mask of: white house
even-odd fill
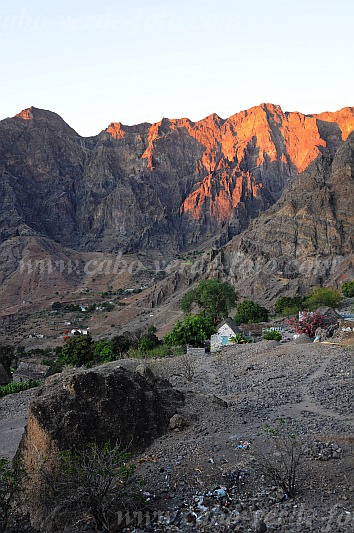
[[[85,329],[72,329],[70,333],[72,336],[83,335],[88,335],[89,333],[89,328]]]
[[[215,352],[219,350],[224,346],[231,345],[230,337],[234,336],[241,332],[241,329],[230,319],[225,319],[218,325],[217,329],[217,333],[211,336],[210,347],[210,352]]]

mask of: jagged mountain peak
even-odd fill
[[[283,112],[281,106],[265,103],[236,114],[225,120],[214,114],[198,122],[187,119],[164,119],[154,124],[144,123],[129,127],[115,121],[97,136],[85,139],[79,136],[56,113],[31,107],[23,111],[13,118],[0,121],[0,245],[16,240],[45,238],[76,253],[111,252],[162,254],[166,260],[175,258],[181,252],[224,246],[249,226],[250,222],[267,209],[268,227],[273,229],[265,237],[269,243],[275,242],[289,256],[296,234],[294,228],[304,214],[310,222],[303,236],[303,244],[296,243],[296,254],[318,249],[314,239],[330,251],[351,249],[350,238],[340,249],[343,232],[333,221],[340,218],[347,229],[349,223],[342,213],[353,210],[346,203],[351,197],[349,182],[339,155],[331,162],[336,153],[348,155],[354,135],[343,145],[343,141],[354,128],[354,107],[349,107],[334,113],[311,115]],[[251,224],[249,231],[240,238],[236,256],[241,257],[249,249],[256,249],[259,253],[252,268],[257,269],[263,256],[274,257],[276,251],[259,243],[257,234],[251,234],[255,225]],[[283,219],[274,214],[277,225],[272,227],[273,206],[288,185],[288,189],[278,207],[283,206]],[[337,180],[325,182],[321,177],[323,168],[331,169]],[[317,209],[319,221],[314,231],[310,208]],[[297,174],[308,168],[302,185],[299,189]],[[7,265],[4,270],[4,280],[11,270]],[[294,289],[287,277],[283,283]],[[10,262],[13,268],[17,261],[15,257]]]
[[[291,295],[308,290],[310,286],[323,284],[329,280],[335,285],[354,275],[353,263],[354,251],[354,217],[352,207],[354,203],[354,131],[338,150],[333,159],[328,152],[321,155],[290,183],[277,203],[251,223],[248,229],[240,235],[233,238],[220,253],[215,262],[218,266],[219,273],[224,270],[224,275],[235,283],[241,294],[257,299],[273,301],[281,294]]]
[[[198,122],[182,119],[163,118],[155,124],[144,123],[128,127],[115,121],[98,135],[88,139],[81,138],[55,113],[33,107],[24,110],[15,117],[0,122],[0,169],[6,176],[26,177],[26,182],[7,179],[4,199],[10,209],[2,239],[17,232],[21,220],[25,228],[29,227],[68,246],[109,250],[121,249],[133,251],[142,247],[161,249],[167,246],[172,254],[179,250],[202,246],[205,240],[224,243],[247,227],[250,221],[276,201],[285,187],[321,153],[327,149],[333,156],[347,134],[354,129],[354,108],[346,108],[337,112],[308,116],[298,113],[284,113],[279,105],[264,103],[236,114],[224,120],[215,113]],[[15,200],[16,209],[11,211],[10,207]]]
[[[36,126],[43,126],[41,125],[46,124],[53,128],[57,128],[58,132],[63,130],[67,134],[78,136],[77,132],[66,123],[60,115],[54,112],[30,106],[29,108],[24,109],[13,117],[15,119],[20,119],[27,122],[31,123]]]

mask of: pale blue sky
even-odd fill
[[[95,135],[114,121],[132,124],[145,121],[154,122],[164,117],[175,118],[188,116],[194,121],[215,112],[224,118],[265,101],[280,104],[284,110],[315,113],[327,110],[332,111],[354,104],[354,34],[353,29],[354,9],[352,0],[312,0],[282,1],[194,0],[164,1],[62,0],[57,2],[40,0],[13,0],[1,3],[0,14],[1,73],[0,98],[0,120],[32,105],[57,112],[81,135]]]

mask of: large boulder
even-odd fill
[[[150,373],[144,377],[143,372],[132,372],[120,366],[118,361],[90,369],[78,369],[49,377],[30,406],[28,423],[19,448],[27,465],[35,465],[39,456],[47,457],[56,452],[67,449],[82,449],[90,442],[119,444],[130,451],[140,451],[149,445],[153,439],[162,434],[168,427],[170,418],[176,413],[178,407],[183,405],[184,398],[182,393],[173,389],[168,381],[156,378]]]

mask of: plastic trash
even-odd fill
[[[243,449],[247,450],[250,449],[251,445],[252,444],[248,441],[243,441],[243,442],[241,441],[237,446],[238,449]]]
[[[219,488],[214,491],[214,492],[218,499],[219,497],[220,499],[227,496],[226,492],[226,488],[222,487]]]

